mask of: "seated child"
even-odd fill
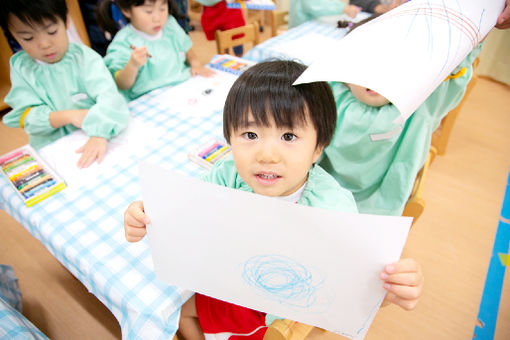
[[[349,0],[350,4],[360,7],[362,11],[370,13],[381,14],[391,10],[396,7],[402,3],[406,2],[407,0],[367,0]]]
[[[357,210],[351,194],[343,188],[319,166],[315,164],[324,147],[330,142],[335,126],[336,112],[331,90],[325,81],[291,86],[306,67],[293,61],[273,61],[260,63],[248,69],[236,80],[227,97],[223,115],[223,129],[225,138],[232,146],[233,158],[217,162],[209,173],[202,176],[205,181],[294,203],[334,210],[353,212]],[[248,335],[253,332],[250,339],[262,339],[266,330],[266,314],[205,296],[197,293],[182,306],[179,333],[186,339],[203,338],[203,333],[210,334],[229,332]],[[388,292],[387,300],[407,309],[413,309],[421,293],[422,277],[420,266],[413,259],[405,259],[387,266],[380,275]],[[146,224],[150,223],[149,217],[144,214],[143,201],[132,202],[125,212],[124,221],[126,239],[131,242],[140,241],[146,233]]]
[[[215,34],[216,30],[222,31],[244,26],[246,23],[241,9],[227,8],[226,0],[195,0],[203,5],[203,8],[201,18],[201,25],[208,41],[215,40]],[[234,53],[238,56],[243,56],[243,45],[233,47]],[[238,39],[235,35],[234,38]]]
[[[324,156],[320,161],[321,166],[329,173],[344,187],[350,190],[353,194],[360,212],[387,215],[401,215],[411,192],[417,174],[425,162],[430,149],[432,134],[438,127],[442,118],[460,102],[473,73],[472,64],[481,49],[481,44],[470,53],[452,73],[458,75],[444,81],[406,121],[400,124],[393,123],[400,117],[400,111],[384,97],[370,89],[353,84],[331,83],[337,106],[338,117],[336,132],[330,145],[325,149]],[[339,26],[346,27],[344,23],[339,22]]]
[[[300,25],[308,21],[313,20],[319,17],[344,13],[350,17],[354,18],[359,13],[360,9],[359,7],[349,4],[347,5],[338,0],[290,0],[289,19],[289,29]]]
[[[178,84],[195,75],[209,76],[215,73],[202,65],[191,48],[192,43],[189,37],[178,24],[171,11],[176,10],[172,0],[117,0],[113,3],[109,0],[100,0],[97,10],[98,23],[103,29],[114,37],[107,50],[104,62],[114,77],[116,84],[128,100],[134,99],[150,91],[160,87]],[[117,6],[129,23],[119,31],[116,23],[111,15],[111,6]]]
[[[10,58],[10,74],[12,87],[5,99],[6,103],[14,109],[3,117],[4,124],[13,127],[23,127],[28,134],[30,143],[36,150],[80,128],[90,137],[86,144],[76,151],[83,154],[78,162],[78,167],[87,167],[95,161],[99,162],[103,159],[109,139],[117,135],[127,126],[129,114],[127,104],[118,91],[100,56],[89,48],[81,44],[69,43],[66,31],[67,8],[65,0],[44,0],[40,1],[20,0],[7,0],[2,3],[0,23],[4,31],[12,35],[23,49]]]

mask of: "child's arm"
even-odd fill
[[[68,110],[54,111],[50,113],[49,118],[50,123],[53,128],[58,128],[65,125],[71,124],[81,129],[82,122],[86,115],[89,109],[77,109],[75,110]]]
[[[123,68],[116,73],[114,77],[117,85],[120,89],[128,89],[132,87],[135,83],[139,68],[145,64],[150,56],[145,46],[137,47],[132,46],[132,52],[130,58]]]
[[[124,214],[124,220],[125,236],[127,241],[132,242],[138,242],[145,236],[146,232],[146,225],[150,223],[150,220],[144,211],[143,202],[141,201],[135,201],[130,204],[126,210]]]
[[[202,65],[197,56],[191,48],[186,52],[186,60],[188,64],[189,64],[191,68],[191,72],[192,76],[195,76],[200,75],[205,77],[209,77],[215,74],[215,72],[208,68]]]
[[[393,303],[406,310],[411,310],[415,308],[419,300],[423,286],[424,279],[420,264],[413,259],[407,258],[386,266],[380,274],[380,277],[384,282],[383,288],[387,290],[386,298],[383,302],[382,306]]]

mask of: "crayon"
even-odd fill
[[[19,159],[27,155],[23,153],[21,153],[17,155],[16,156],[11,158],[7,161],[3,163],[2,168],[2,169],[6,168],[11,165]]]
[[[11,174],[10,177],[8,174],[10,182],[13,182],[30,173],[34,170],[38,171],[41,170],[42,170],[38,164],[37,163],[36,164],[29,166],[25,167],[21,167],[24,168],[26,168],[18,173]]]
[[[11,154],[7,155],[0,159],[0,164],[2,164],[18,156],[23,154],[23,151],[21,150],[19,150]]]
[[[210,161],[228,149],[228,147],[227,146],[223,146],[223,147],[219,149],[208,157],[207,156],[206,161]]]
[[[207,160],[208,156],[209,157],[223,146],[219,144],[215,147],[216,148],[211,149],[208,153],[203,156],[202,157],[202,158]]]
[[[52,186],[56,183],[55,180],[51,179],[50,180],[40,184],[39,185],[24,193],[23,194],[24,197],[27,198],[33,197],[36,193],[40,193],[43,189],[46,189]]]
[[[20,178],[14,182],[13,181],[14,186],[15,186],[19,189],[20,186],[29,181],[45,173],[45,171],[43,170],[36,170],[29,173],[25,176],[21,178]]]
[[[35,187],[47,181],[52,179],[53,178],[49,175],[47,174],[43,176],[32,181],[28,182],[21,186],[23,187],[18,189],[21,193],[26,192]]]
[[[216,149],[218,145],[221,145],[218,143],[214,143],[214,144],[206,149],[199,153],[199,157],[203,158],[204,155],[208,154],[211,150]]]
[[[4,169],[2,170],[6,173],[11,170],[16,168],[21,165],[34,160],[34,159],[32,156],[26,155],[26,157],[22,157],[20,158],[11,165]]]

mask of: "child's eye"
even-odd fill
[[[289,142],[293,141],[298,137],[295,134],[291,133],[284,133],[282,136],[282,140]]]
[[[256,137],[258,137],[256,133],[250,132],[244,132],[242,136],[247,139],[250,140],[254,140],[258,138]]]
[[[33,37],[25,37],[23,38],[22,39],[22,40],[26,41],[29,42],[27,41],[32,41],[33,39]]]
[[[58,29],[57,30],[49,32],[47,33],[50,35],[55,35],[57,33]]]

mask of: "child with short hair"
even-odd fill
[[[356,212],[356,207],[351,194],[343,188],[315,162],[332,138],[336,120],[336,110],[331,91],[327,83],[319,82],[291,86],[306,67],[293,61],[260,62],[247,70],[236,80],[227,97],[223,115],[223,129],[225,137],[232,147],[232,158],[217,162],[209,173],[202,176],[205,181],[300,204],[326,209]],[[262,339],[266,330],[266,314],[205,296],[197,293],[182,306],[179,333],[186,339],[202,339],[204,335],[228,332],[249,335],[251,339]],[[421,293],[422,277],[420,266],[413,259],[405,259],[387,266],[381,274],[384,286],[388,290],[387,299],[406,309],[413,309]],[[146,224],[150,223],[149,217],[144,213],[143,202],[132,202],[125,212],[124,221],[126,239],[132,243],[140,240],[146,235]],[[273,319],[269,315],[267,322]]]
[[[336,131],[331,143],[325,150],[324,156],[320,161],[321,166],[343,186],[352,192],[361,213],[389,215],[401,215],[412,190],[416,176],[426,160],[430,149],[432,135],[446,114],[458,105],[464,94],[473,73],[472,63],[481,50],[481,43],[462,61],[452,73],[405,122],[395,124],[401,115],[399,110],[387,99],[375,91],[358,85],[335,82],[331,83],[337,107],[338,117]],[[347,27],[351,30],[376,17],[376,15],[351,26],[346,22],[339,22],[339,27]]]
[[[215,73],[201,64],[191,47],[192,43],[189,37],[179,25],[173,15],[175,6],[171,0],[116,0],[113,4],[112,0],[100,0],[97,10],[98,23],[103,29],[114,37],[108,48],[104,61],[113,76],[118,87],[128,100],[134,99],[152,90],[165,86],[176,85],[195,75],[210,76]],[[119,31],[116,23],[112,17],[112,6],[117,6],[129,23]]]
[[[87,167],[95,161],[101,162],[106,151],[108,140],[117,135],[127,126],[129,114],[127,104],[118,91],[100,56],[89,48],[81,44],[70,43],[66,32],[67,10],[65,0],[44,0],[40,1],[20,0],[7,0],[2,2],[2,10],[0,16],[0,24],[6,33],[11,34],[23,49],[10,58],[10,74],[12,86],[4,101],[13,109],[2,118],[7,126],[24,128],[28,135],[30,143],[36,150],[78,129],[82,129],[89,137],[88,142],[76,151],[83,154],[78,162],[78,167]]]
[[[345,4],[338,0],[290,0],[289,17],[289,29],[300,25],[308,21],[310,21],[322,16],[334,15],[343,13],[352,18],[356,17],[360,11],[359,7],[349,4]]]

